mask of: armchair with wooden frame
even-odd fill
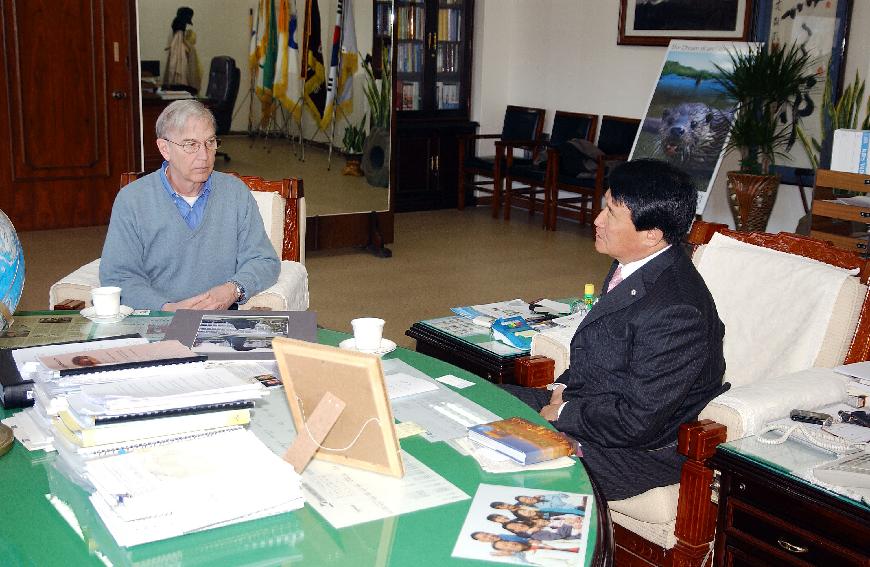
[[[478,156],[476,149],[478,140],[496,140],[500,142],[534,140],[539,142],[542,133],[545,113],[545,109],[509,105],[506,109],[501,134],[473,134],[459,137],[458,145],[459,158],[458,171],[458,209],[464,209],[466,201],[466,193],[471,194],[475,192],[490,193],[493,218],[497,218],[502,198],[502,179],[501,170],[505,163],[504,146],[497,146],[495,156]],[[518,158],[530,163],[532,158]],[[477,177],[484,178],[477,181]]]
[[[715,399],[701,412],[698,421],[681,425],[678,437],[678,451],[686,457],[678,485],[655,488],[633,498],[608,502],[614,526],[616,565],[702,566],[709,557],[716,524],[717,507],[713,500],[714,471],[706,464],[720,442],[756,434],[766,422],[787,417],[790,407],[804,407],[808,398],[821,405],[844,400],[846,378],[831,370],[839,364],[870,360],[870,297],[867,289],[870,261],[853,252],[837,249],[827,242],[792,234],[738,233],[719,225],[697,221],[686,241],[694,251],[693,260],[712,293],[725,328],[726,379],[733,387]],[[555,363],[556,376],[568,366],[568,347],[540,334],[533,339],[532,354],[538,357],[516,363],[522,385],[542,387],[554,377],[536,376],[534,365],[544,368]],[[795,309],[801,303],[819,311],[813,321],[791,313],[780,315],[788,324],[769,315]],[[799,288],[813,285],[810,276],[823,278],[834,287],[818,291],[818,297],[809,297]],[[799,343],[810,349],[794,347]],[[764,308],[752,308],[762,302]],[[770,278],[771,272],[782,276]]]
[[[573,139],[580,139],[593,142],[597,131],[597,115],[556,110],[551,133],[543,144],[532,139],[521,142],[496,142],[497,154],[506,156],[503,172],[504,182],[504,220],[510,220],[513,197],[520,194],[526,202],[530,216],[536,211],[540,202],[544,217],[543,228],[549,227],[549,215],[551,210],[548,198],[550,194],[547,190],[547,163],[528,163],[514,158],[514,149],[524,149],[536,155],[544,148],[557,148]],[[543,201],[536,198],[539,193],[545,194]]]
[[[606,190],[608,170],[616,163],[628,159],[640,123],[640,119],[603,115],[596,145],[601,154],[596,156],[594,172],[578,173],[574,171],[567,172],[560,166],[561,162],[559,148],[552,146],[548,149],[547,166],[547,201],[550,207],[547,229],[555,230],[560,209],[565,216],[576,216],[581,224],[592,223],[600,210],[603,196]]]
[[[306,213],[302,179],[290,178],[279,180],[268,180],[255,176],[238,176],[251,190],[268,236],[281,262],[281,271],[277,283],[249,299],[239,309],[286,310],[306,310],[309,304],[308,277],[304,264],[304,249]],[[51,286],[49,293],[49,305],[51,309],[80,309],[91,304],[90,290],[99,286],[99,258],[73,271]],[[120,188],[143,176],[145,172],[132,172],[121,174]]]

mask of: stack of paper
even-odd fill
[[[87,451],[86,448],[110,445],[112,451],[121,451],[126,445],[135,446],[152,443],[154,438],[160,438],[158,442],[167,442],[179,438],[188,438],[197,432],[247,424],[250,420],[250,410],[256,400],[268,394],[268,390],[259,381],[243,372],[226,366],[208,368],[198,367],[180,367],[169,376],[160,374],[113,383],[85,385],[67,397],[68,408],[60,410],[52,425],[62,457],[68,458],[70,453],[82,456],[94,454],[101,450]]]
[[[237,430],[89,461],[85,464],[87,476],[96,489],[89,499],[119,546],[130,546],[297,509],[304,505],[299,476],[289,464],[274,454],[248,430]]]

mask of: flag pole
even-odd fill
[[[249,64],[251,70],[249,83],[249,87],[247,95],[249,99],[248,130],[248,135],[253,138],[254,134],[254,126],[253,119],[256,78],[258,67],[253,67]],[[256,37],[256,31],[254,25],[254,20],[253,9],[249,7],[249,29],[250,37]],[[260,6],[258,3],[258,13],[257,20],[259,20],[259,12]]]
[[[338,23],[339,27],[339,35],[337,40],[338,46],[338,57],[335,81],[332,86],[333,91],[332,118],[331,133],[327,135],[329,143],[328,159],[327,166],[327,171],[331,171],[331,165],[335,136],[338,101],[338,84],[341,73],[342,60],[341,47],[343,43],[344,35],[345,13],[346,7],[342,3],[342,10],[340,20]]]

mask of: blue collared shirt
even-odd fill
[[[210,175],[204,184],[200,193],[193,205],[190,205],[172,188],[166,175],[166,169],[168,162],[164,161],[160,169],[160,177],[163,187],[174,203],[180,214],[190,229],[194,230],[200,225],[203,218],[206,205],[212,186],[211,182],[212,176]]]

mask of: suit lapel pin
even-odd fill
[[[631,291],[631,295],[634,296],[636,296],[637,293],[635,289],[632,289]]]

